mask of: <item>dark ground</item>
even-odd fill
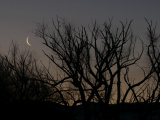
[[[65,107],[62,105],[50,102],[28,101],[30,102],[22,101],[24,102],[15,102],[8,104],[1,104],[1,108],[0,106],[1,112],[0,111],[1,117],[2,117],[10,119],[30,119],[39,119],[66,120],[84,120],[83,107],[82,105],[77,106],[74,110],[72,114],[71,109],[71,107]],[[151,104],[143,103],[136,103],[132,104],[127,103],[123,104],[118,105],[120,106],[114,105],[109,105],[108,112],[107,110],[105,114],[106,116],[106,120],[160,120],[160,103],[154,104],[156,103]],[[98,103],[90,103],[90,112],[92,120],[102,120],[102,112]]]
[[[3,116],[6,120],[6,118],[11,119],[23,119],[27,120],[34,119],[39,120],[37,119],[42,119],[49,120],[47,119],[58,120],[74,120],[72,115],[70,111],[68,109],[61,105],[55,103],[49,102],[29,101],[31,102],[22,101],[24,102],[15,102],[7,104],[5,104],[1,105],[0,110],[1,108],[1,116]]]

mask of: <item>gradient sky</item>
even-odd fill
[[[26,49],[30,49],[34,51],[39,55],[42,54],[42,49],[45,49],[45,47],[41,45],[42,41],[35,37],[32,31],[36,27],[35,23],[41,23],[44,19],[44,21],[49,22],[54,18],[55,19],[57,14],[60,18],[65,18],[69,21],[75,24],[82,24],[86,25],[92,22],[90,21],[96,19],[100,24],[109,19],[109,18],[113,18],[113,22],[124,21],[127,19],[129,20],[133,19],[134,21],[132,25],[133,31],[137,34],[142,35],[146,33],[146,24],[144,18],[145,17],[150,20],[152,20],[160,25],[160,0],[0,0],[0,42],[1,40],[0,49],[1,53],[5,53],[8,49],[10,45],[12,40],[17,41],[21,48]],[[31,36],[29,38],[30,45],[31,43],[33,47],[27,46],[26,41],[27,36]]]

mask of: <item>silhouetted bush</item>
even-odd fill
[[[44,73],[37,64],[37,62],[30,51],[23,51],[25,52],[20,51],[17,45],[17,44],[12,43],[12,48],[7,56],[1,56],[0,61],[0,94],[0,101],[3,103],[8,103],[18,101],[24,101],[33,100],[46,101],[49,97],[51,93],[50,92],[50,87],[45,82],[46,78],[44,78]]]

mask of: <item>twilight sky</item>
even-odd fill
[[[44,20],[45,22],[49,22],[53,19],[55,19],[57,14],[60,18],[65,18],[69,21],[75,24],[81,24],[86,25],[91,23],[91,20],[97,20],[99,24],[103,23],[104,21],[110,19],[108,18],[113,18],[113,23],[116,23],[120,21],[124,21],[127,19],[129,20],[134,19],[132,26],[134,32],[140,36],[146,33],[146,25],[144,17],[148,19],[158,23],[159,26],[160,22],[160,0],[0,0],[0,42],[1,40],[0,49],[1,53],[5,53],[8,49],[10,45],[12,40],[17,41],[21,48],[26,49],[30,49],[34,51],[39,55],[42,54],[42,49],[45,49],[45,47],[41,45],[42,41],[35,37],[32,31],[36,27],[35,23],[40,23]],[[26,39],[29,35],[29,41],[32,45],[31,47],[26,44]]]

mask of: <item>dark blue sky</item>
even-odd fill
[[[92,19],[96,19],[100,24],[109,19],[109,18],[113,18],[113,23],[117,24],[118,21],[125,21],[126,19],[130,20],[133,19],[134,21],[132,25],[133,31],[137,34],[142,35],[146,33],[146,24],[144,18],[145,17],[150,20],[152,20],[160,25],[160,0],[0,0],[0,42],[1,40],[0,48],[1,52],[6,52],[12,40],[17,41],[22,48],[28,49],[29,48],[37,53],[41,54],[41,50],[44,49],[41,44],[42,41],[35,37],[32,31],[36,27],[35,22],[41,22],[43,21],[50,22],[52,18],[56,18],[56,14],[57,15],[62,18],[66,18],[69,21],[75,24],[82,24],[86,25],[90,23]],[[33,47],[27,46],[26,41],[27,36],[30,36],[29,41],[32,46]]]

